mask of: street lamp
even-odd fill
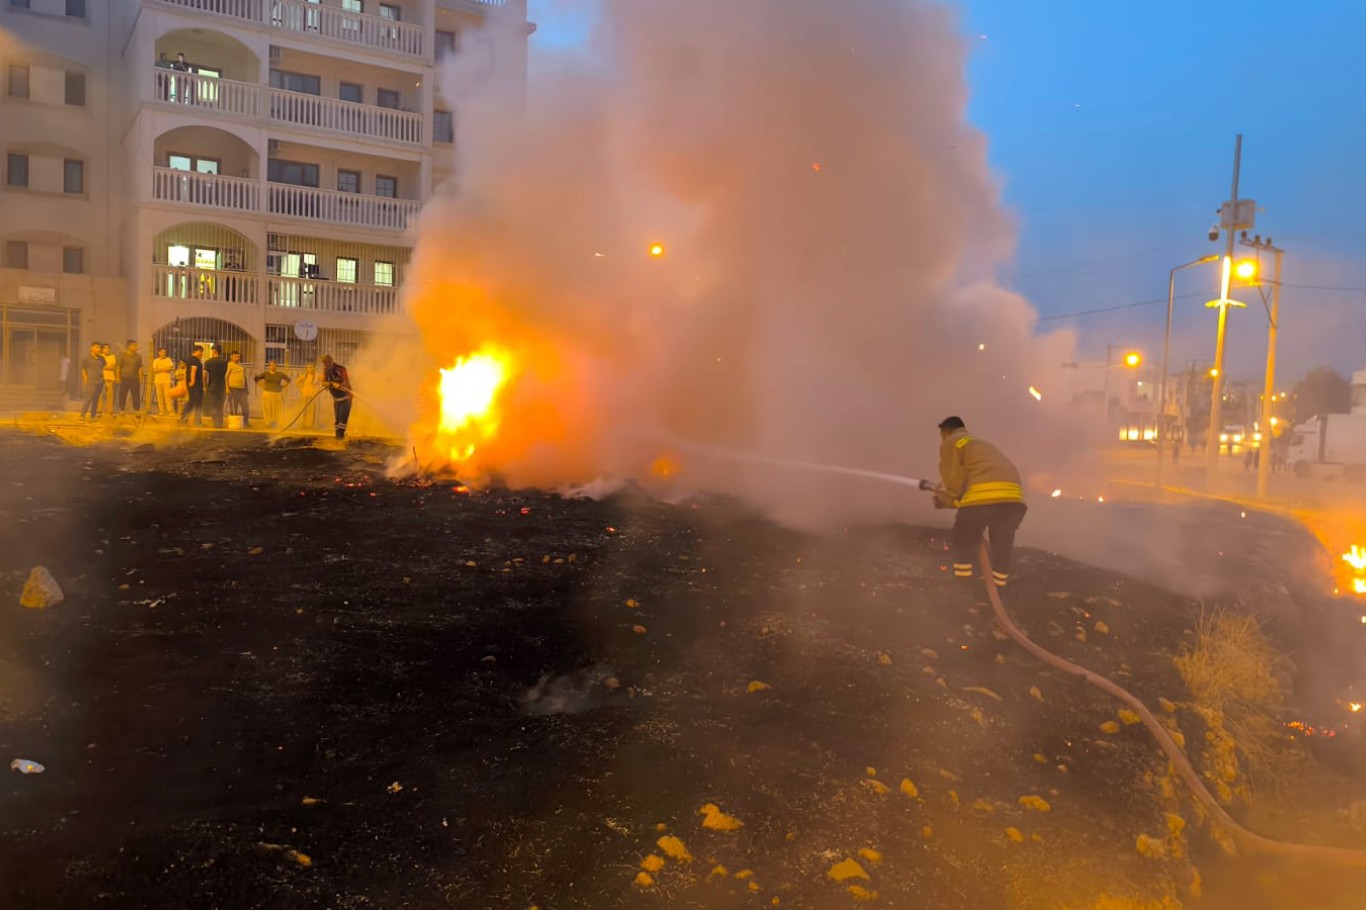
[[[1160,495],[1162,480],[1163,451],[1165,440],[1160,428],[1165,422],[1166,397],[1174,298],[1174,285],[1176,272],[1184,269],[1209,263],[1219,259],[1218,254],[1211,254],[1169,269],[1169,286],[1162,366],[1159,382],[1158,403],[1159,426],[1157,444],[1157,487]]]
[[[1222,256],[1223,264],[1219,298],[1209,301],[1204,305],[1208,308],[1217,308],[1219,313],[1216,342],[1215,362],[1211,372],[1213,384],[1207,447],[1207,481],[1212,484],[1217,471],[1222,417],[1222,389],[1224,354],[1228,313],[1229,308],[1246,308],[1246,304],[1230,298],[1231,284],[1235,273],[1249,273],[1255,275],[1255,264],[1249,267],[1248,263],[1240,262],[1235,266],[1231,253]],[[1233,241],[1230,236],[1229,247],[1231,252]]]
[[[1107,344],[1104,371],[1102,402],[1102,423],[1107,433],[1109,429],[1109,397],[1108,393],[1110,368],[1114,361],[1113,354],[1114,346]],[[1125,352],[1121,360],[1122,365],[1130,369],[1136,369],[1142,362],[1142,356],[1139,352],[1132,350]]]
[[[1263,446],[1258,455],[1256,491],[1257,498],[1264,498],[1268,495],[1271,458],[1266,443],[1274,441],[1276,418],[1271,415],[1272,405],[1275,398],[1274,387],[1276,352],[1284,250],[1275,247],[1270,237],[1263,241],[1259,234],[1250,241],[1243,232],[1240,243],[1259,251],[1269,251],[1274,255],[1273,278],[1257,280],[1257,287],[1269,319],[1267,364],[1262,402],[1261,426],[1263,430]],[[1269,306],[1262,284],[1269,284],[1273,287]],[[1255,267],[1249,280],[1256,279],[1257,275]]]

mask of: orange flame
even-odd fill
[[[497,404],[498,396],[513,374],[513,363],[510,354],[493,346],[486,346],[468,357],[458,358],[450,369],[441,369],[438,390],[440,410],[437,436],[438,442],[453,462],[461,462],[472,456],[477,447],[496,433],[500,420]]]

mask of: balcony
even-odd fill
[[[259,212],[261,208],[261,183],[257,180],[186,171],[167,167],[153,167],[152,198],[157,201],[178,203],[198,207],[245,212]]]
[[[405,230],[422,208],[418,201],[337,191],[331,191],[280,183],[267,183],[268,209],[270,214],[351,226]]]
[[[158,264],[153,267],[153,295],[159,298],[253,305],[257,303],[257,276],[239,271],[207,270]]]
[[[267,298],[270,306],[280,308],[368,315],[390,315],[398,312],[398,289],[394,287],[283,277],[271,277],[268,282]]]
[[[218,78],[213,78],[153,66],[153,99],[160,103],[200,111],[210,111],[227,115],[256,118],[264,112],[271,122],[347,135],[355,135],[418,146],[423,142],[423,119],[420,114]]]
[[[263,184],[257,180],[185,171],[164,167],[153,167],[152,199],[161,202],[168,202],[203,208],[298,218],[354,227],[405,230],[422,209],[419,201],[325,190],[279,183]],[[261,206],[263,194],[267,205]]]
[[[154,0],[157,4],[249,22],[265,24],[282,31],[324,38],[332,42],[414,58],[424,58],[424,27],[418,24],[402,22],[367,14],[346,12],[337,7],[297,0]],[[496,3],[479,5],[500,6]]]

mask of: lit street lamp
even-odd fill
[[[1108,433],[1110,412],[1109,401],[1109,377],[1111,365],[1114,361],[1113,355],[1114,347],[1107,344],[1104,371],[1102,402],[1102,422],[1106,432]],[[1130,369],[1135,369],[1142,364],[1142,356],[1138,351],[1126,351],[1121,361],[1122,365]]]
[[[1277,420],[1271,413],[1275,398],[1274,387],[1277,337],[1279,325],[1279,313],[1283,259],[1284,251],[1274,246],[1270,237],[1263,242],[1260,235],[1249,241],[1244,230],[1241,239],[1242,244],[1260,251],[1270,251],[1274,257],[1273,264],[1274,277],[1270,279],[1258,279],[1255,265],[1246,280],[1255,280],[1269,319],[1267,361],[1260,424],[1262,444],[1258,454],[1256,492],[1257,498],[1264,498],[1268,495],[1271,464],[1270,443],[1274,441]],[[1269,305],[1262,284],[1269,284],[1273,287]]]

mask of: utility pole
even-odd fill
[[[1231,195],[1230,201],[1225,203],[1220,212],[1220,227],[1225,235],[1225,250],[1220,297],[1217,301],[1212,301],[1206,306],[1217,306],[1219,313],[1212,390],[1210,419],[1206,455],[1207,484],[1213,486],[1217,478],[1222,418],[1222,397],[1224,374],[1224,352],[1231,283],[1236,230],[1251,228],[1255,212],[1255,203],[1246,199],[1241,205],[1238,198],[1242,135],[1238,134],[1236,140]]]
[[[1271,301],[1268,313],[1269,320],[1267,362],[1260,421],[1260,429],[1262,440],[1259,450],[1256,486],[1256,494],[1259,499],[1264,499],[1268,496],[1272,456],[1271,445],[1274,441],[1274,432],[1271,424],[1274,394],[1276,353],[1282,283],[1282,271],[1284,250],[1274,247],[1270,237],[1263,243],[1259,235],[1254,241],[1243,240],[1244,244],[1260,250],[1267,250],[1273,253],[1274,258]]]

